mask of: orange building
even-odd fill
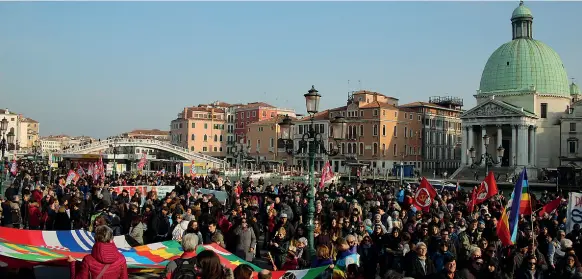
[[[246,129],[248,125],[255,122],[274,118],[280,115],[284,115],[295,116],[294,110],[288,109],[278,108],[269,104],[262,102],[254,102],[250,103],[236,107],[235,112],[235,132],[237,140],[245,137]]]
[[[225,115],[225,109],[212,106],[202,105],[195,107],[185,107],[182,112],[178,114],[177,118],[171,122],[171,129],[170,133],[171,143],[188,149],[192,151],[200,152],[215,157],[225,157],[226,153],[226,145],[227,141],[226,136],[227,132],[225,128],[227,123]]]
[[[247,126],[246,137],[246,143],[249,148],[249,152],[248,156],[258,161],[258,163],[265,162],[273,162],[290,161],[291,157],[283,150],[278,150],[278,141],[280,137],[280,129],[278,123],[282,121],[285,115],[279,115],[275,117],[251,123]]]
[[[401,163],[414,165],[420,167],[422,158],[420,144],[422,136],[422,121],[413,110],[398,106],[398,99],[375,92],[363,90],[351,93],[346,106],[329,110],[329,120],[333,119],[337,116],[344,116],[347,123],[347,132],[346,139],[340,142],[340,155],[330,158],[333,168],[337,171],[348,171],[345,167],[351,163],[362,163],[367,165],[367,170],[383,175],[392,170],[395,165]]]

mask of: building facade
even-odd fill
[[[226,124],[225,109],[212,106],[200,105],[196,107],[185,107],[176,119],[172,120],[170,133],[171,143],[188,149],[192,151],[203,153],[217,158],[225,157],[226,151]]]
[[[257,165],[269,165],[266,163],[276,164],[291,163],[291,156],[286,153],[284,149],[280,150],[278,146],[280,135],[280,128],[278,123],[282,121],[284,115],[279,115],[275,117],[251,123],[247,126],[246,139],[246,144],[248,147],[248,156],[253,159],[254,159]]]
[[[476,154],[463,153],[461,166],[455,173],[459,174],[472,165],[480,165],[484,170],[485,160],[479,159],[491,155],[497,157],[496,150],[502,147],[504,155],[492,164],[502,172],[515,173],[524,168],[528,168],[530,180],[537,179],[538,169],[557,167],[560,163],[560,144],[560,125],[556,125],[569,108],[572,100],[568,78],[564,65],[560,57],[551,47],[533,38],[533,16],[530,10],[521,2],[511,15],[511,25],[512,39],[495,50],[486,63],[481,77],[480,86],[475,97],[478,105],[462,114],[462,150],[474,148]],[[490,139],[490,144],[485,146],[483,138],[486,134]]]
[[[9,109],[0,109],[0,120],[5,119],[8,121],[7,130],[4,135],[0,135],[0,137],[12,132],[14,135],[14,139],[12,143],[8,143],[9,147],[9,150],[28,151],[32,151],[32,147],[36,144],[39,137],[40,125],[38,121],[32,119],[8,110]]]
[[[247,131],[247,125],[255,122],[273,118],[277,117],[279,115],[288,115],[291,117],[296,117],[294,110],[290,109],[278,108],[274,106],[261,102],[253,102],[245,105],[241,105],[235,108],[235,128],[236,140],[244,139]]]
[[[123,133],[122,132],[121,136],[126,138],[145,139],[153,139],[163,141],[169,141],[170,133],[169,131],[164,131],[157,129],[138,129],[129,132]]]
[[[460,116],[462,112],[463,99],[454,97],[431,97],[428,102],[415,102],[403,105],[401,106],[413,110],[417,119],[422,122],[422,128],[419,132],[423,135],[417,139],[422,139],[414,143],[417,147],[421,147],[421,170],[426,173],[432,173],[439,175],[445,172],[449,174],[453,173],[461,164],[461,155],[465,152],[461,150],[461,134],[462,128]]]
[[[345,167],[351,163],[360,163],[367,164],[367,169],[379,175],[386,175],[392,172],[395,166],[400,164],[413,165],[419,169],[421,165],[421,150],[420,141],[422,137],[422,121],[412,109],[398,106],[398,99],[375,92],[363,90],[351,93],[346,106],[329,110],[329,119],[333,120],[337,116],[345,117],[347,123],[347,132],[346,139],[341,141],[339,149],[340,154],[330,159],[334,170],[344,172],[349,170]]]
[[[327,151],[337,149],[332,138],[330,140],[330,124],[329,111],[327,110],[315,114],[313,118],[313,123],[311,117],[307,116],[297,120],[295,122],[293,134],[293,145],[295,149],[298,149],[299,143],[303,138],[304,134],[309,132],[310,126],[313,125],[315,132],[321,134],[321,139]],[[307,153],[300,153],[293,156],[293,165],[301,167],[305,170],[308,170],[308,163],[309,158]],[[331,160],[330,157],[322,152],[316,153],[315,162],[315,171],[320,172],[327,161]],[[335,162],[338,166],[339,169],[339,163]]]

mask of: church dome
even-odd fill
[[[570,90],[566,71],[560,57],[553,49],[542,42],[532,39],[532,27],[533,17],[529,9],[521,3],[514,11],[511,18],[512,26],[513,40],[504,44],[494,51],[485,65],[480,82],[480,94],[510,92],[535,89],[537,93],[564,96],[570,96]]]

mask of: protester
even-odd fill
[[[100,279],[119,278],[124,279],[128,279],[128,272],[125,258],[118,250],[113,241],[113,232],[108,226],[100,226],[95,229],[95,243],[92,248],[91,254],[85,256],[79,266],[76,261],[72,256],[67,257],[70,264],[70,278],[75,279],[87,279],[91,278]]]
[[[201,274],[201,273],[196,256],[196,249],[198,245],[199,241],[197,234],[187,234],[182,238],[181,245],[184,251],[179,259],[173,260],[168,263],[164,271],[159,278],[167,279],[176,278],[195,278]]]

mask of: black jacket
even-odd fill
[[[436,273],[436,269],[431,259],[427,257],[425,260],[425,268],[423,268],[420,260],[416,254],[412,259],[410,265],[405,266],[405,277],[412,277],[416,279],[423,279]]]

